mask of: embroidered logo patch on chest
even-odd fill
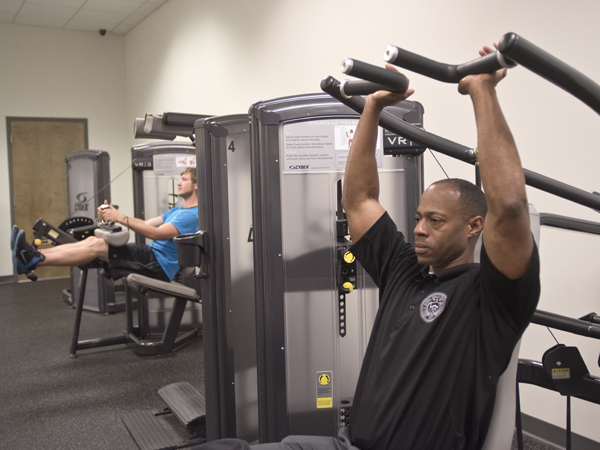
[[[440,316],[444,309],[447,299],[447,295],[440,292],[436,292],[431,294],[422,301],[420,307],[420,315],[422,319],[425,323],[429,323],[433,322],[436,318]]]

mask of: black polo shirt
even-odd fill
[[[350,430],[352,444],[364,450],[395,450],[478,449],[483,445],[494,404],[496,383],[509,363],[513,349],[527,326],[535,310],[539,296],[539,259],[536,247],[525,274],[517,280],[508,279],[494,267],[482,247],[480,264],[467,264],[454,267],[436,275],[427,273],[427,268],[418,264],[412,245],[408,244],[386,212],[351,250],[380,289],[380,305],[362,367],[352,408]]]

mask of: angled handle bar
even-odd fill
[[[438,62],[400,48],[395,46],[389,46],[384,56],[384,61],[443,82],[456,83],[466,75],[480,73],[489,73],[504,67],[511,67],[518,64],[528,69],[574,96],[593,109],[596,113],[600,114],[600,86],[588,77],[515,33],[506,33],[499,42],[498,51],[464,64],[458,65],[451,65]]]
[[[343,73],[371,82],[370,86],[363,82],[357,81],[347,83],[344,87],[344,95],[348,96],[353,95],[362,95],[369,94],[382,89],[398,93],[403,93],[408,89],[409,81],[405,75],[357,60],[350,58],[346,58],[342,63],[341,69]],[[351,94],[351,89],[355,89],[355,94]]]
[[[488,73],[492,73],[502,68],[508,68],[513,67],[517,64],[513,61],[504,57],[501,53],[497,51],[463,64],[457,65],[444,64],[427,58],[395,46],[389,45],[384,55],[384,60],[389,63],[398,66],[443,82],[452,83],[457,83],[468,74]]]
[[[381,113],[379,123],[382,127],[407,139],[411,140],[431,149],[459,160],[472,164],[476,164],[476,154],[474,150],[426,131],[396,117],[385,110]],[[584,206],[599,210],[600,206],[600,197],[596,195],[531,171],[524,169],[526,184],[530,186]],[[321,81],[321,89],[356,112],[362,114],[365,102],[362,97],[356,96],[349,99],[342,96],[340,92],[340,82],[329,75]]]
[[[512,59],[521,65],[576,97],[600,115],[600,86],[588,77],[515,33],[506,33],[499,42],[499,50],[504,56]]]

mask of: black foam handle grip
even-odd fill
[[[582,73],[535,45],[515,33],[506,33],[499,42],[499,50],[506,57],[513,59],[519,64],[568,92],[593,109],[596,113],[600,114],[600,85]]]
[[[463,64],[457,65],[452,65],[438,62],[395,46],[389,45],[383,59],[389,63],[429,77],[444,82],[457,83],[468,74],[491,73],[505,67],[514,67],[516,64],[512,61],[504,57],[497,51]]]
[[[390,91],[398,93],[403,93],[408,89],[409,82],[406,76],[400,73],[357,60],[350,58],[346,58],[342,63],[341,69],[343,73],[374,83],[385,86]]]
[[[341,94],[346,97],[350,97],[354,95],[368,95],[381,90],[389,91],[394,92],[391,87],[380,84],[364,80],[345,80],[341,82],[340,89]],[[404,92],[397,92],[402,94]]]

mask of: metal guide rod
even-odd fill
[[[534,314],[531,322],[540,325],[546,326],[579,335],[593,338],[600,339],[600,325],[587,321],[579,319],[575,319],[552,313],[540,310],[537,310]]]
[[[598,235],[600,235],[600,223],[596,222],[548,213],[540,213],[540,225],[575,231]]]
[[[426,147],[470,164],[476,164],[476,155],[474,150],[421,129],[394,116],[384,110],[381,114],[379,123],[382,127],[403,137],[418,143]],[[600,197],[569,185],[525,169],[524,173],[527,185],[552,194],[581,205],[600,210]],[[321,83],[321,89],[361,115],[364,107],[364,98],[355,96],[348,99],[342,96],[339,89],[339,81],[330,76],[323,79]]]

